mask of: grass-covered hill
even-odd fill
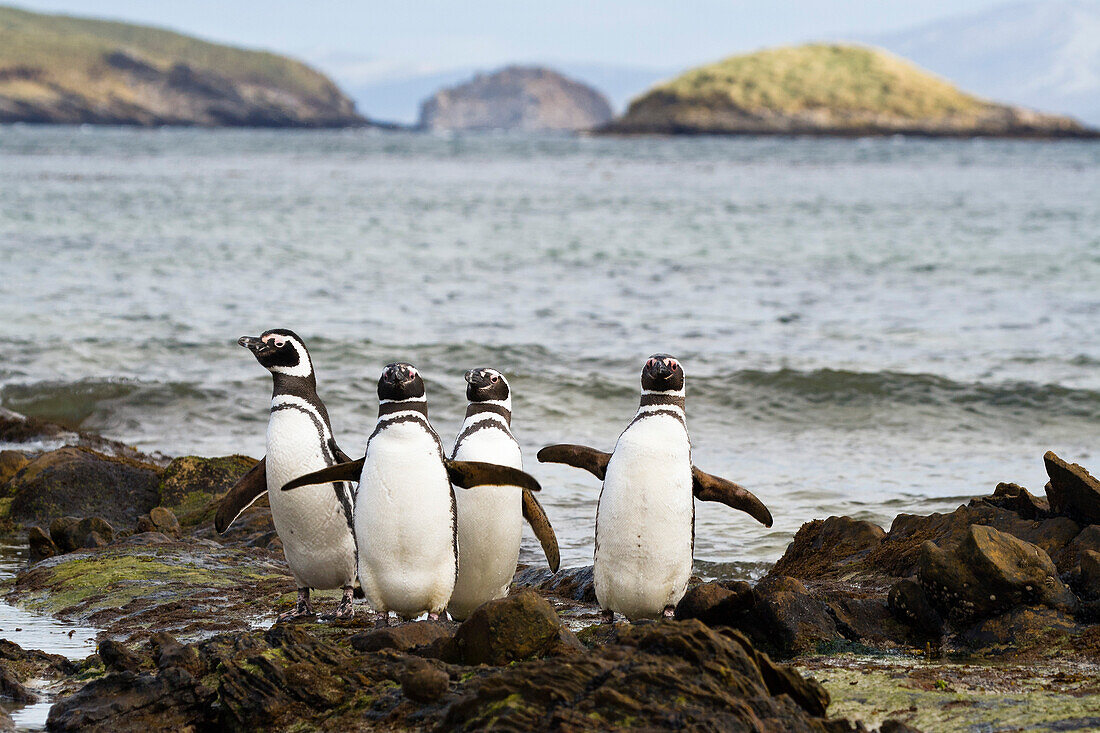
[[[297,61],[272,53],[232,48],[161,29],[116,22],[35,13],[0,6],[0,122],[103,123],[149,125],[159,124],[324,127],[363,123],[353,104],[326,76]]]
[[[829,44],[813,44],[764,50],[696,68],[655,87],[631,103],[626,113],[605,130],[615,132],[639,133],[792,134],[855,135],[904,133],[943,136],[987,135],[1033,137],[1062,136],[1089,136],[1093,133],[1070,118],[1044,114],[980,99],[894,55],[869,47]]]

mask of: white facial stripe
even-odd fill
[[[282,339],[286,342],[291,344],[298,354],[299,358],[299,362],[295,367],[274,366],[269,368],[271,372],[297,377],[309,377],[313,372],[312,364],[307,351],[301,343],[290,337],[277,334],[269,334],[263,338],[266,342],[270,339]]]
[[[411,403],[426,402],[426,395],[423,396],[406,398],[398,400],[385,398],[379,400],[379,404],[390,404]]]
[[[642,389],[641,392],[642,395],[651,395],[674,396],[686,396],[686,382],[685,387],[678,390],[666,390],[660,391],[656,390]]]

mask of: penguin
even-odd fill
[[[426,612],[430,620],[437,620],[449,602],[459,568],[455,486],[504,485],[539,491],[538,481],[517,469],[488,463],[447,460],[441,440],[428,420],[425,385],[417,369],[409,363],[395,363],[385,366],[378,383],[379,404],[377,425],[368,439],[364,457],[296,478],[283,486],[283,493],[320,482],[359,480],[354,512],[354,529],[359,552],[358,571],[365,596],[373,610],[382,614],[382,624],[387,624],[390,610],[408,620]]]
[[[278,617],[282,621],[313,614],[309,590],[342,588],[343,595],[334,616],[346,620],[353,616],[353,591],[356,574],[356,550],[353,531],[353,493],[348,483],[341,481],[319,483],[294,494],[279,493],[278,488],[298,475],[349,460],[334,440],[327,409],[317,394],[315,373],[309,353],[302,339],[287,329],[272,329],[257,337],[242,336],[237,343],[251,351],[259,363],[273,375],[273,391],[267,433],[267,451],[265,457],[233,486],[220,503],[215,519],[215,530],[224,534],[236,518],[264,493],[268,493],[273,523],[281,540],[286,560],[298,588],[296,608]]]
[[[459,548],[459,572],[448,607],[449,615],[458,620],[465,619],[476,608],[487,601],[502,597],[507,593],[517,567],[523,520],[527,520],[541,544],[552,571],[557,572],[560,560],[556,537],[546,514],[533,493],[527,490],[518,493],[511,487],[500,486],[456,493]],[[521,449],[510,430],[511,410],[510,386],[503,374],[492,368],[478,368],[466,372],[468,406],[464,421],[452,450],[452,459],[481,461],[522,469]]]
[[[673,616],[674,608],[685,594],[693,563],[695,511],[694,500],[717,501],[747,513],[769,528],[772,524],[771,513],[757,497],[736,483],[704,473],[692,464],[685,409],[685,372],[680,362],[667,354],[655,354],[646,361],[641,373],[641,405],[610,454],[583,446],[562,444],[544,447],[537,455],[539,461],[562,463],[588,470],[604,482],[597,504],[594,561],[594,588],[606,622],[612,622],[616,611],[630,619]]]

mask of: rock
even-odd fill
[[[59,554],[59,550],[51,538],[45,531],[38,527],[33,526],[28,529],[28,539],[30,559],[34,562]]]
[[[524,590],[514,595],[488,602],[477,608],[457,629],[452,640],[450,657],[465,664],[486,664],[497,666],[517,661],[555,654],[566,654],[584,649],[573,633],[565,626],[547,601],[531,590]]]
[[[596,603],[593,565],[584,567],[560,569],[558,573],[554,573],[545,567],[536,567],[528,568],[518,573],[513,580],[513,587],[518,588],[531,587],[544,594],[557,596],[580,603]]]
[[[1034,496],[1025,488],[1013,483],[999,483],[992,496],[980,499],[986,503],[1013,511],[1026,519],[1040,519],[1047,518],[1050,514],[1050,507],[1047,500]]]
[[[819,591],[840,635],[845,639],[882,649],[892,647],[904,642],[907,636],[907,628],[900,624],[891,612],[886,600],[881,597],[857,597],[847,589]]]
[[[963,623],[992,616],[1019,605],[1044,605],[1063,610],[1072,610],[1077,601],[1060,579],[1053,563],[1042,548],[987,526],[973,525],[969,529],[966,539],[950,551],[944,551],[930,541],[923,545],[919,571],[920,584],[940,613],[951,620]]]
[[[105,667],[108,671],[123,672],[139,672],[143,660],[123,644],[113,640],[108,639],[99,644],[97,652]]]
[[[1012,609],[1003,614],[984,619],[961,633],[960,638],[972,647],[984,649],[996,646],[1010,646],[1018,648],[1029,648],[1047,646],[1054,648],[1058,636],[1064,637],[1077,631],[1078,627],[1071,617],[1059,610],[1043,607],[1025,606]]]
[[[1082,553],[1080,561],[1080,571],[1079,586],[1081,599],[1091,601],[1100,599],[1100,552],[1089,550]]]
[[[440,639],[451,638],[452,632],[440,623],[428,621],[417,621],[394,626],[379,628],[357,633],[350,637],[350,642],[353,648],[359,651],[372,652],[384,649],[393,649],[401,651],[408,651],[417,647],[428,646]]]
[[[0,733],[14,733],[16,729],[13,720],[7,712],[0,708]]]
[[[621,625],[614,642],[564,663],[547,658],[508,668],[490,676],[472,679],[448,710],[439,729],[458,730],[552,730],[599,731],[612,729],[683,730],[685,726],[700,730],[825,731],[823,718],[797,703],[808,696],[771,691],[759,664],[756,650],[746,651],[746,639],[736,640],[692,621]],[[810,697],[816,711],[829,696],[820,688]],[[790,674],[812,688],[819,686],[790,670]],[[776,674],[771,681],[782,686],[785,676]]]
[[[196,678],[203,676],[208,670],[204,662],[193,645],[183,645],[171,635],[165,632],[158,632],[149,640],[156,667],[162,671],[172,667],[177,667],[183,669]]]
[[[19,470],[28,465],[30,461],[25,454],[20,451],[12,450],[4,450],[0,452],[0,485],[7,483]]]
[[[4,699],[22,704],[32,704],[38,702],[38,697],[24,686],[16,677],[14,673],[8,669],[3,663],[0,663],[0,700]]]
[[[1049,450],[1044,456],[1044,461],[1050,480],[1046,487],[1051,512],[1065,515],[1085,525],[1100,524],[1100,483],[1089,474],[1087,470],[1077,464],[1069,464]]]
[[[1090,525],[1081,531],[1066,548],[1062,554],[1064,567],[1059,567],[1062,571],[1074,575],[1079,574],[1081,557],[1084,552],[1091,550],[1100,552],[1100,525]]]
[[[100,732],[148,730],[193,730],[197,721],[209,720],[208,710],[216,696],[215,691],[201,684],[183,669],[171,668],[158,674],[126,672],[109,674],[93,680],[70,696],[61,698],[50,708],[47,719],[47,728],[52,731],[96,731]]]
[[[944,635],[944,624],[942,616],[933,606],[919,583],[911,579],[903,579],[891,588],[888,595],[888,607],[897,619],[912,628],[918,636],[930,639],[938,639]]]
[[[604,96],[590,87],[546,68],[509,66],[491,74],[477,76],[467,83],[439,91],[421,105],[420,127],[432,130],[485,130],[564,131],[585,130],[601,126],[612,118],[612,109]]]
[[[50,523],[50,536],[53,542],[61,553],[67,553],[79,549],[101,547],[113,542],[115,533],[113,527],[101,517],[92,517],[84,519],[79,519],[75,517],[59,517]]]
[[[697,619],[710,626],[737,626],[741,614],[751,609],[754,602],[752,586],[742,581],[705,582],[691,587],[676,607],[675,619]]]
[[[221,457],[210,458],[187,456],[174,459],[165,469],[160,481],[159,492],[161,505],[174,511],[184,525],[189,526],[211,521],[216,510],[214,500],[219,498],[256,464],[257,460],[240,454]]]
[[[431,703],[438,699],[447,692],[450,684],[450,679],[447,673],[424,660],[416,659],[410,661],[400,680],[403,694],[411,700],[423,703]]]
[[[838,640],[841,636],[825,604],[811,595],[805,586],[798,579],[782,576],[768,576],[754,588],[754,613],[764,626],[760,630],[765,636],[763,640],[785,656],[813,650],[821,643]]]
[[[814,520],[802,525],[784,554],[771,570],[771,574],[800,578],[813,578],[862,560],[880,544],[886,533],[878,526],[866,521],[856,520],[846,516],[832,516],[824,520]]]
[[[164,507],[154,507],[147,516],[139,517],[137,528],[138,532],[157,532],[175,537],[180,536],[181,531],[180,524],[175,515],[171,510]]]
[[[129,459],[112,457],[84,448],[66,447],[40,455],[21,470],[8,484],[8,490],[12,493],[11,518],[26,522],[45,522],[61,516],[98,516],[123,525],[133,525],[141,514],[146,513],[158,503],[159,467]]]

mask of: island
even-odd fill
[[[593,88],[546,68],[510,66],[491,74],[480,74],[467,83],[440,91],[422,103],[420,117],[420,128],[428,130],[485,130],[570,131],[585,130],[607,124],[612,118],[612,109],[606,98]]]
[[[213,43],[161,29],[124,23],[36,13],[0,6],[0,123],[31,123],[280,127],[328,128],[366,124],[351,102],[329,78],[302,63],[273,53],[240,49]]]
[[[962,91],[946,81],[898,57],[876,48],[837,44],[812,44],[768,49],[695,68],[656,86],[631,103],[624,115],[599,129],[603,133],[632,134],[687,134],[865,136],[900,134],[941,137],[1094,138],[1100,134],[1071,118],[988,101]]]

